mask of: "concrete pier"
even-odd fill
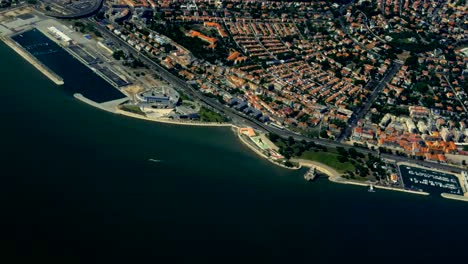
[[[0,39],[2,41],[11,48],[22,57],[36,68],[57,85],[62,85],[64,84],[64,80],[59,76],[42,63],[36,58],[31,54],[10,38],[1,36]]]
[[[463,196],[450,194],[446,193],[442,193],[441,195],[443,198],[455,200],[466,202],[468,202],[468,196],[466,194]]]
[[[102,110],[109,112],[114,112],[107,108],[105,107],[100,104],[89,99],[85,97],[81,94],[79,93],[75,93],[73,96],[77,99],[85,103]]]

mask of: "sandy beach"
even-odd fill
[[[318,162],[301,159],[291,159],[292,162],[296,162],[305,167],[311,167],[309,168],[315,167],[318,171],[323,173],[327,175],[331,181],[340,181],[341,177],[342,174],[337,171],[334,169],[328,166]]]

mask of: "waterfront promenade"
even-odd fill
[[[241,142],[253,151],[258,155],[263,158],[266,159],[272,163],[283,168],[293,170],[297,170],[301,168],[301,167],[300,163],[298,167],[288,167],[274,160],[266,155],[260,150],[255,146],[251,143],[254,143],[250,141],[250,142],[242,136],[242,133],[240,133],[240,128],[236,127],[237,128],[235,132]]]
[[[138,114],[129,112],[119,109],[115,109],[114,112],[116,114],[122,115],[130,117],[154,122],[170,124],[178,125],[193,126],[215,127],[238,127],[230,123],[219,123],[205,122],[183,121],[175,120],[167,118],[151,118]]]
[[[368,187],[371,183],[355,181],[346,179],[342,177],[343,174],[328,166],[318,162],[301,159],[292,159],[293,162],[297,162],[301,165],[305,167],[315,167],[319,171],[327,175],[330,181],[337,183],[354,185]],[[379,185],[373,185],[375,188],[409,193],[423,195],[429,195],[429,193],[425,192],[416,191],[399,188],[392,187]]]
[[[64,80],[59,76],[42,63],[35,57],[23,48],[10,38],[8,37],[0,36],[0,40],[2,41],[13,50],[37,69],[57,85],[62,85],[64,84]]]

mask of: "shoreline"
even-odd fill
[[[2,41],[9,47],[38,70],[44,75],[57,85],[62,85],[64,84],[64,80],[58,75],[42,63],[35,57],[18,44],[12,39],[9,37],[0,36],[0,40]]]
[[[138,119],[155,122],[159,123],[163,123],[176,125],[193,126],[215,127],[231,127],[238,128],[238,127],[230,123],[205,123],[201,122],[199,123],[193,122],[189,122],[175,121],[170,119],[156,118],[151,118],[138,114],[126,111],[120,109],[116,109],[113,113],[120,115],[131,117]],[[107,109],[103,109],[106,110],[107,112]]]
[[[467,196],[463,196],[451,194],[445,193],[441,193],[441,197],[448,199],[460,201],[464,202],[468,202],[468,198]]]
[[[240,132],[238,127],[235,127],[238,129],[235,132],[242,143],[247,146],[247,147],[253,151],[258,155],[263,158],[266,159],[272,163],[283,168],[291,170],[298,170],[302,168],[301,164],[299,164],[299,167],[288,167],[282,164],[278,163],[274,161],[269,157],[263,153],[259,150],[252,146],[243,138],[241,133]]]
[[[239,127],[230,123],[214,124],[206,123],[202,123],[180,122],[167,119],[156,119],[146,117],[139,114],[129,112],[116,108],[113,110],[106,108],[99,104],[79,94],[74,94],[74,97],[79,100],[92,106],[108,112],[137,119],[161,123],[176,125],[194,126],[215,127],[231,127],[234,132],[242,143],[243,144],[259,156],[267,160],[271,163],[282,168],[292,170],[298,170],[303,167],[307,167],[309,168],[314,167],[319,171],[328,176],[328,180],[334,183],[345,184],[367,187],[371,184],[344,179],[341,177],[342,173],[340,173],[333,168],[318,162],[299,159],[291,159],[291,161],[299,163],[299,167],[293,168],[285,166],[274,161],[257,149],[249,144],[241,135],[239,131]],[[372,185],[376,188],[385,190],[403,192],[413,194],[428,196],[431,194],[429,193],[386,186]],[[444,198],[468,202],[468,197],[452,195],[444,193],[440,195]]]
[[[206,123],[184,122],[176,121],[168,119],[161,119],[151,118],[138,114],[122,110],[117,108],[113,109],[106,108],[99,103],[93,101],[85,97],[79,93],[75,93],[73,96],[77,99],[89,105],[102,110],[108,112],[115,114],[134,118],[149,121],[160,123],[172,124],[177,125],[194,126],[217,127],[233,127],[238,128],[234,125],[229,123]]]
[[[254,152],[259,156],[282,168],[293,170],[297,170],[301,168],[301,166],[294,168],[288,167],[279,163],[275,162],[263,153],[252,146],[242,138],[241,134],[239,131],[239,127],[233,124],[229,123],[203,123],[174,121],[174,120],[158,118],[149,118],[145,116],[138,114],[122,110],[115,107],[115,109],[110,109],[103,106],[102,105],[91,100],[76,92],[73,96],[77,99],[89,105],[104,111],[119,115],[125,116],[137,119],[153,122],[169,124],[175,125],[190,126],[216,127],[231,127],[233,131],[237,135],[241,142]]]
[[[359,186],[368,187],[370,184],[367,183],[354,181],[345,179],[341,177],[342,173],[340,173],[334,169],[324,164],[317,162],[298,159],[296,161],[300,163],[302,166],[309,167],[316,167],[318,171],[319,171],[327,175],[329,180],[334,183],[347,184]],[[403,189],[392,187],[376,185],[372,185],[376,188],[393,191],[397,191],[421,195],[425,195],[426,196],[431,194],[424,192],[416,191]]]

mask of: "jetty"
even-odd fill
[[[31,54],[10,38],[8,37],[0,36],[0,40],[2,41],[8,46],[32,65],[57,85],[62,85],[64,84],[64,80],[58,75],[42,63],[35,57]]]

